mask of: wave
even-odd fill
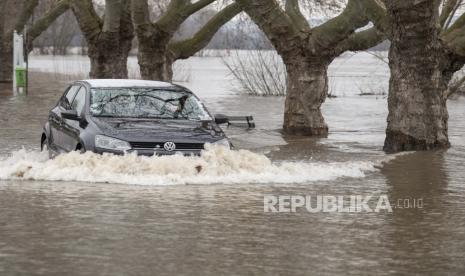
[[[264,155],[245,150],[234,151],[218,146],[210,146],[199,156],[185,156],[179,155],[146,157],[133,154],[119,156],[108,154],[101,155],[88,152],[83,154],[75,152],[60,155],[52,159],[48,159],[48,154],[24,149],[14,152],[8,157],[0,159],[0,180],[7,180],[70,181],[123,184],[152,185],[209,184],[231,184],[254,183],[278,184],[297,183],[306,183],[316,181],[327,181],[342,177],[359,178],[365,177],[368,172],[376,171],[379,164],[369,161],[327,162],[302,161],[298,162],[284,162],[274,163]]]

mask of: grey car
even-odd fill
[[[230,143],[222,130],[218,125],[228,123],[227,117],[221,116],[213,117],[208,111],[196,95],[184,87],[165,82],[134,80],[84,80],[75,82],[68,87],[56,105],[49,113],[48,121],[44,125],[41,137],[41,149],[47,149],[52,156],[60,153],[74,151],[91,151],[97,153],[110,153],[119,154],[135,152],[140,155],[163,155],[179,153],[187,155],[198,155],[208,143],[231,147]]]

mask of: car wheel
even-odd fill
[[[78,150],[81,154],[86,152],[86,150],[84,146],[80,144],[79,144],[76,149],[77,152]]]
[[[51,158],[53,157],[52,154],[51,150],[49,148],[48,138],[46,138],[41,144],[41,152],[47,152],[50,159]]]
[[[41,146],[41,152],[47,151],[49,150],[48,147],[48,139],[46,138],[42,141]]]

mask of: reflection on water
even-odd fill
[[[255,115],[258,128],[251,131],[233,127],[226,130],[236,146],[267,156],[275,165],[290,162],[322,163],[369,162],[379,168],[357,178],[344,177],[284,184],[280,182],[255,184],[239,181],[224,184],[162,186],[158,185],[145,186],[103,183],[8,180],[0,180],[0,275],[268,275],[397,275],[416,274],[439,275],[464,275],[465,221],[465,172],[462,167],[465,160],[465,124],[463,120],[465,99],[449,102],[452,149],[443,152],[413,153],[389,158],[380,151],[383,140],[386,114],[385,99],[370,97],[343,97],[326,101],[324,110],[331,132],[328,139],[288,137],[280,134],[283,99],[230,95],[222,98],[206,97],[206,104],[214,112]],[[24,146],[30,150],[37,150],[40,129],[50,107],[64,88],[65,83],[54,82],[37,73],[34,77],[34,91],[29,97],[11,97],[8,92],[0,91],[0,153],[2,157]],[[398,199],[423,198],[424,206],[420,209],[394,209],[394,213],[310,213],[303,211],[292,213],[263,213],[263,195],[377,195],[386,194],[394,205]],[[317,173],[322,175],[336,171],[334,167],[320,167]],[[309,175],[308,167],[302,167],[295,175]],[[385,164],[375,163],[385,159]],[[5,171],[5,162],[0,169]]]
[[[421,259],[428,260],[428,266],[418,264],[414,267],[417,273],[430,273],[433,266],[436,274],[447,274],[453,271],[460,271],[461,265],[453,262],[464,254],[463,249],[465,245],[464,236],[457,234],[457,230],[464,231],[463,224],[458,228],[450,226],[451,221],[463,219],[464,209],[457,202],[451,202],[448,189],[448,176],[447,170],[444,166],[444,152],[436,152],[434,153],[417,153],[400,157],[386,165],[382,171],[387,179],[388,193],[390,198],[398,200],[397,204],[399,209],[395,209],[395,213],[386,224],[382,239],[388,244],[387,257],[388,264],[395,266],[400,273],[407,274],[412,270],[412,264]],[[404,209],[410,205],[414,204],[415,200],[422,200],[424,204],[423,208],[417,209]],[[454,214],[459,206],[459,212]]]

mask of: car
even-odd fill
[[[51,156],[72,151],[121,154],[134,153],[147,156],[160,155],[170,155],[178,153],[186,155],[199,155],[204,148],[206,144],[220,145],[229,148],[233,147],[219,125],[228,123],[228,118],[223,115],[212,116],[197,96],[185,87],[165,82],[137,80],[100,80],[83,80],[72,83],[66,90],[56,105],[50,110],[48,119],[43,128],[41,139],[41,149],[48,151]]]

